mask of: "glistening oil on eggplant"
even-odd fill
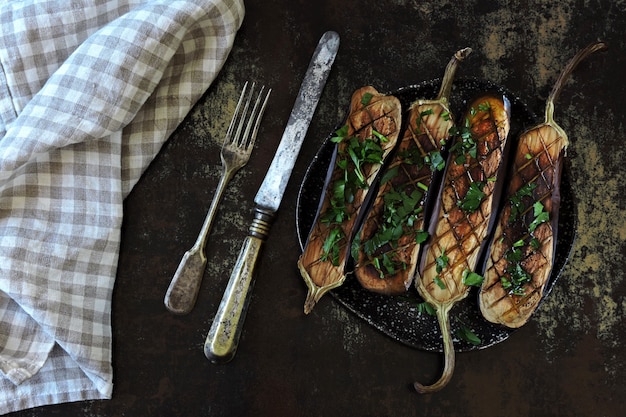
[[[377,294],[364,290],[353,276],[348,276],[343,286],[331,291],[332,296],[345,307],[374,327],[398,342],[421,350],[441,352],[441,339],[436,317],[418,311],[418,305],[422,300],[413,287],[403,296],[389,296]],[[296,210],[296,224],[299,241],[302,247],[313,223],[329,162],[335,145],[327,139],[322,145],[307,169],[298,194]],[[537,124],[540,118],[530,111],[525,104],[505,88],[488,81],[470,78],[456,80],[450,99],[452,113],[460,115],[474,97],[488,91],[501,93],[507,96],[511,103],[512,116],[510,138],[516,140],[522,131]],[[454,341],[457,352],[483,349],[506,340],[515,330],[492,324],[482,318],[476,300],[476,290],[472,288],[472,293],[456,305],[451,312],[451,326],[454,334],[463,326],[472,330],[482,341],[478,346],[455,337]],[[554,267],[544,295],[545,300],[560,276],[569,258],[575,237],[577,224],[575,199],[572,192],[569,176],[569,166],[566,159],[561,182],[561,207],[559,221],[559,236]],[[436,97],[441,79],[436,79],[418,84],[404,87],[389,93],[398,97],[405,108],[417,98]]]

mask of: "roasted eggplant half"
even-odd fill
[[[545,121],[537,126],[525,131],[520,137],[512,159],[513,165],[504,200],[487,258],[482,287],[479,296],[480,311],[489,322],[501,324],[510,328],[517,328],[525,324],[536,309],[541,300],[555,260],[560,202],[560,184],[565,155],[569,142],[566,132],[554,121],[554,103],[567,79],[576,66],[591,53],[607,48],[604,43],[599,42],[590,45],[579,52],[563,70],[546,102]]]
[[[415,381],[415,389],[420,393],[434,392],[443,388],[451,379],[455,362],[455,354],[450,326],[449,313],[454,304],[467,296],[472,285],[480,284],[481,278],[475,271],[489,233],[497,207],[496,186],[501,183],[510,127],[510,107],[508,99],[502,96],[484,95],[472,102],[456,130],[438,202],[430,230],[431,238],[425,249],[416,283],[417,290],[423,299],[435,309],[442,336],[444,356],[444,370],[438,381],[427,386]]]
[[[396,144],[401,130],[402,116],[400,101],[394,96],[382,94],[372,87],[368,86],[359,89],[353,94],[346,122],[331,139],[336,145],[328,171],[323,193],[313,226],[308,236],[303,252],[298,261],[298,267],[308,288],[304,310],[307,315],[322,296],[330,290],[339,286],[345,281],[347,264],[353,232],[363,205],[379,170]]]

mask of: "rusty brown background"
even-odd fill
[[[45,407],[11,414],[15,417],[80,416],[258,416],[621,416],[626,406],[626,331],[623,313],[626,307],[626,161],[624,96],[626,1],[528,1],[290,0],[246,1],[247,13],[233,51],[219,77],[164,148],[127,200],[122,247],[113,303],[115,388],[113,399]],[[481,77],[505,86],[542,117],[545,99],[562,67],[579,49],[598,38],[609,43],[609,52],[593,55],[578,68],[556,103],[556,119],[569,134],[571,169],[579,223],[572,257],[547,302],[528,324],[503,343],[482,351],[459,354],[453,380],[442,392],[421,397],[410,388],[413,381],[432,382],[440,375],[441,355],[408,348],[377,331],[339,305],[332,297],[325,297],[308,317],[301,312],[307,290],[295,266],[299,252],[294,217],[298,188],[308,164],[324,138],[342,118],[352,91],[369,83],[384,92],[441,76],[442,68],[455,50],[469,45],[475,51],[463,65],[458,76]],[[252,216],[252,201],[278,143],[315,44],[325,30],[336,30],[341,36],[341,48],[265,249],[240,346],[234,362],[217,366],[204,359],[202,345]],[[209,263],[196,308],[187,316],[173,316],[164,309],[163,296],[182,254],[195,240],[219,177],[219,147],[242,83],[250,78],[274,89],[252,161],[236,176],[226,194],[207,247]]]

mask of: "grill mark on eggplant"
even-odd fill
[[[510,124],[510,106],[506,98],[487,95],[473,101],[464,117],[472,137],[476,144],[474,157],[470,140],[465,148],[461,146],[463,132],[457,136],[451,150],[438,204],[435,210],[436,218],[430,229],[431,240],[425,248],[420,267],[420,276],[416,278],[416,287],[423,299],[435,308],[443,339],[444,369],[439,379],[431,385],[426,386],[418,382],[413,383],[419,393],[435,392],[445,387],[452,377],[455,363],[455,352],[450,327],[449,313],[454,304],[468,295],[469,287],[463,283],[464,271],[474,272],[481,251],[493,222],[491,215],[496,207],[494,197],[497,177],[501,174]],[[472,186],[484,193],[476,207],[461,207],[471,191]]]
[[[559,188],[563,163],[569,142],[567,135],[553,119],[554,103],[560,92],[564,83],[579,62],[595,51],[606,49],[606,44],[599,42],[585,47],[569,62],[557,80],[546,103],[545,122],[525,132],[520,136],[515,153],[513,170],[503,209],[499,217],[486,262],[483,286],[479,294],[479,304],[482,315],[489,321],[513,328],[518,328],[525,324],[536,309],[541,300],[553,266],[557,240],[560,197]],[[535,202],[541,202],[550,220],[539,225],[534,231],[529,229],[535,218],[533,207]],[[529,185],[535,188],[522,199],[524,211],[512,219],[513,208],[521,190]],[[516,285],[512,290],[509,285],[521,273],[520,288]],[[519,250],[519,258],[510,254]]]
[[[438,173],[443,167],[434,168],[432,158],[440,157],[454,122],[448,106],[449,97],[458,65],[473,51],[469,47],[456,52],[447,65],[437,97],[433,100],[415,100],[411,105],[407,116],[408,123],[394,156],[382,177],[396,173],[380,187],[355,241],[355,275],[360,284],[367,290],[388,295],[398,295],[406,292],[412,283],[417,265],[421,244],[416,241],[417,236],[425,227],[430,214],[427,210],[428,200],[432,200],[433,188],[436,190]],[[392,203],[386,204],[385,199],[392,197],[401,197],[405,199],[394,204],[402,204],[408,200],[415,204],[414,209],[404,215],[411,217],[411,225],[405,217],[394,221],[403,220],[401,236],[387,237],[387,241],[379,239],[377,233],[390,233],[392,226],[386,223],[385,215],[388,210],[396,210]],[[417,202],[411,196],[420,196]],[[370,247],[383,244],[375,249]]]
[[[362,168],[368,187],[355,191],[353,200],[345,203],[347,218],[338,225],[330,225],[322,221],[322,217],[331,205],[336,182],[343,178],[345,170],[339,168],[336,163],[340,153],[347,147],[346,141],[337,144],[330,164],[322,197],[313,226],[310,232],[303,252],[298,261],[299,270],[308,288],[307,296],[304,307],[305,314],[309,313],[322,296],[330,290],[339,286],[345,281],[346,273],[345,269],[348,258],[349,246],[352,236],[352,230],[359,216],[362,204],[366,201],[368,191],[382,164],[366,163]],[[346,123],[348,127],[347,137],[357,137],[361,142],[373,137],[373,130],[385,136],[387,141],[380,144],[383,149],[383,159],[387,157],[397,141],[401,124],[401,103],[396,97],[378,93],[374,88],[368,86],[358,90],[353,94]],[[340,227],[342,238],[336,243],[339,257],[336,265],[328,260],[323,260],[324,244],[334,226]],[[349,165],[352,172],[355,166]]]

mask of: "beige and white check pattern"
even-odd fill
[[[156,153],[215,77],[225,61],[244,16],[243,0],[72,0],[9,0],[0,3],[0,414],[46,404],[112,397],[111,299],[117,264],[124,200]]]

